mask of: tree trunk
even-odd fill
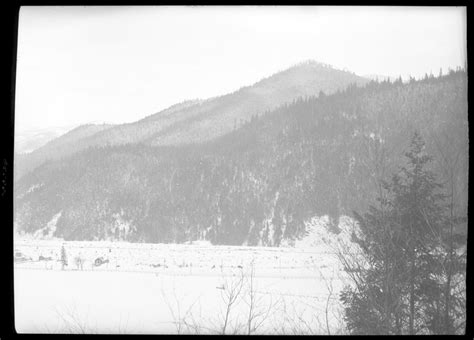
[[[390,294],[389,289],[390,291],[389,284],[389,278],[390,280],[388,273],[388,265],[386,262],[385,267],[385,278],[384,307],[384,314],[385,312],[384,321],[384,327],[386,335],[390,334],[390,318],[391,314],[390,309]]]
[[[453,239],[453,223],[454,215],[453,211],[454,205],[453,179],[451,176],[451,191],[450,214],[450,224],[449,245],[449,249],[447,269],[447,278],[445,288],[445,304],[444,327],[443,332],[446,334],[451,334],[452,332],[450,318],[449,318],[451,306],[451,299],[450,295],[451,291],[452,269],[453,257],[454,248]]]
[[[413,237],[411,234],[410,245],[410,290],[409,305],[410,309],[409,318],[409,334],[412,335],[414,334],[414,330],[415,308],[415,263],[414,248],[412,238]]]

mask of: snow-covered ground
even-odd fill
[[[272,334],[332,334],[344,332],[341,307],[338,298],[339,293],[346,282],[346,276],[335,254],[336,247],[348,243],[347,228],[337,235],[325,231],[324,219],[313,220],[307,239],[295,243],[295,247],[268,248],[256,247],[214,246],[204,242],[189,245],[151,244],[135,244],[123,242],[65,242],[58,240],[15,239],[15,251],[27,259],[15,262],[15,323],[17,332],[106,333],[221,333],[225,327],[225,333],[248,333],[249,319],[253,319],[249,326],[260,325],[251,333]],[[60,250],[64,243],[68,258],[68,266],[61,271]],[[232,289],[237,295],[235,302],[230,306],[227,325],[225,319]],[[93,262],[100,257],[109,261],[97,267]],[[84,260],[82,271],[78,263],[77,258]]]

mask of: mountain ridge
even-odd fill
[[[157,113],[153,114],[134,122],[115,125],[110,128],[85,136],[69,140],[63,140],[61,146],[50,149],[53,144],[34,151],[29,155],[19,159],[15,172],[15,178],[19,179],[26,173],[32,170],[48,159],[56,159],[69,156],[78,151],[92,146],[121,145],[132,143],[147,143],[151,145],[176,145],[190,143],[197,143],[212,139],[230,132],[253,116],[258,115],[298,98],[317,94],[321,91],[329,94],[343,89],[352,84],[364,85],[368,80],[346,71],[341,71],[324,64],[316,62],[304,62],[262,79],[251,85],[242,87],[234,92],[211,98],[185,101],[171,106]]]

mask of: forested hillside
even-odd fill
[[[286,70],[277,73],[250,86],[244,87],[232,93],[204,100],[192,100],[177,104],[155,114],[132,123],[120,124],[104,128],[100,125],[94,126],[89,125],[80,127],[77,131],[87,131],[87,134],[70,133],[75,137],[51,142],[43,147],[15,161],[15,181],[47,160],[56,160],[92,146],[110,146],[137,143],[152,145],[180,145],[208,141],[230,132],[236,127],[249,120],[251,116],[275,109],[281,105],[302,96],[316,95],[321,91],[329,93],[344,89],[351,84],[363,85],[369,80],[346,71],[339,70],[327,65],[312,61],[308,61],[296,65]]]
[[[14,149],[16,154],[24,154],[29,153],[35,150],[67,132],[71,130],[75,127],[68,124],[68,126],[61,126],[48,128],[38,129],[34,128],[26,129],[20,129],[17,125],[15,128],[15,144]]]
[[[399,166],[412,134],[417,129],[426,142],[427,151],[434,157],[433,170],[443,180],[451,177],[459,214],[467,214],[468,135],[467,112],[467,76],[465,71],[459,70],[438,78],[430,77],[404,84],[400,81],[378,83],[373,81],[362,87],[353,86],[333,94],[302,97],[271,111],[253,112],[250,119],[236,125],[231,132],[208,142],[177,146],[153,146],[148,143],[91,147],[68,157],[45,163],[19,180],[15,188],[15,221],[19,231],[31,233],[40,230],[65,239],[120,239],[151,242],[180,242],[205,238],[216,244],[279,245],[283,238],[289,242],[305,234],[305,221],[316,215],[328,214],[335,219],[354,210],[365,209],[380,193],[382,182]]]
[[[29,154],[18,154],[15,158],[14,170],[15,172],[15,181],[22,177],[26,173],[33,169],[45,161],[55,159],[65,155],[71,154],[83,148],[83,147],[80,141],[99,132],[114,127],[110,124],[86,124],[77,127],[51,140],[47,143],[37,148]]]

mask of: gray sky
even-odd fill
[[[206,98],[231,92],[301,61],[309,59],[327,63],[341,69],[346,68],[360,75],[369,74],[416,76],[464,65],[466,53],[465,8],[332,7],[227,7],[21,7],[19,25],[16,102],[16,129],[21,130],[97,122],[121,123],[134,121],[187,99]]]

